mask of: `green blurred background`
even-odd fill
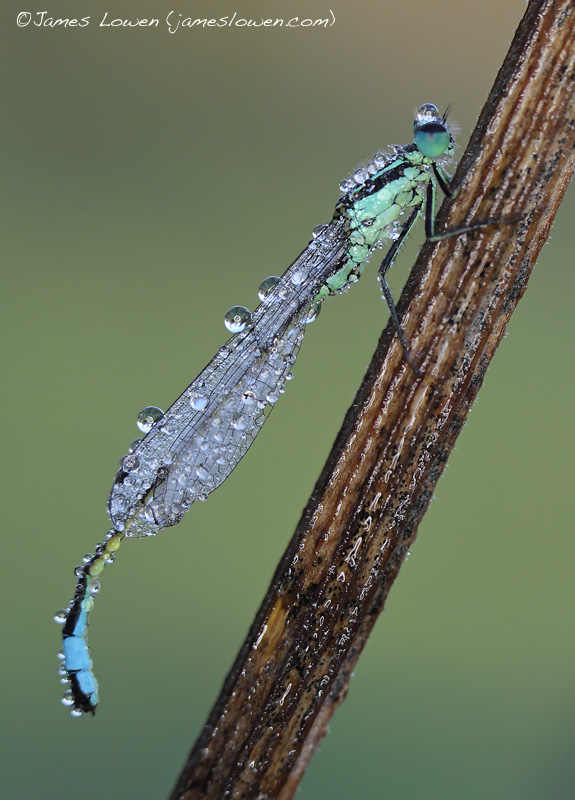
[[[218,0],[191,2],[72,0],[28,6],[8,0],[3,5],[5,202],[3,215],[4,431],[2,750],[1,792],[5,798],[165,798],[215,698],[311,491],[387,317],[372,267],[347,296],[328,301],[306,338],[291,385],[243,464],[207,503],[195,506],[180,525],[152,540],[126,542],[113,569],[107,571],[92,621],[91,644],[102,695],[97,717],[73,719],[61,704],[56,662],[60,630],[51,617],[74,593],[73,568],[108,530],[105,503],[118,461],[137,434],[135,419],[143,405],[168,406],[227,338],[222,315],[234,303],[254,307],[260,279],[283,270],[307,243],[313,226],[330,219],[341,179],[382,146],[409,141],[414,108],[423,102],[452,103],[464,146],[525,8],[524,0],[347,2]],[[573,193],[571,189],[454,454],[413,549],[357,668],[348,696],[302,783],[302,798],[568,798],[573,793],[573,665],[572,406]],[[334,27],[282,29],[213,28],[167,31],[162,18],[171,8],[185,16],[323,17],[334,11]],[[84,29],[17,28],[16,13],[27,10],[63,17],[92,16]],[[105,10],[111,18],[161,17],[159,29],[99,28]],[[420,228],[389,278],[397,297],[423,235]]]

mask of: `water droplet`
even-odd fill
[[[190,397],[190,405],[192,409],[199,411],[203,410],[208,404],[208,400],[206,396],[198,392],[194,392]]]
[[[138,468],[139,464],[139,460],[136,456],[132,454],[128,454],[122,459],[121,464],[122,469],[126,472],[130,472]]]
[[[205,467],[201,466],[196,469],[196,474],[199,480],[203,482],[205,482],[209,479],[210,475],[208,471]]]
[[[82,711],[78,709],[73,709],[70,713],[72,714],[70,715],[76,718],[82,716]]]
[[[298,286],[304,282],[305,278],[305,274],[302,270],[297,270],[290,275],[290,280],[293,285]]]
[[[131,455],[134,452],[141,442],[143,438],[137,438],[133,440],[128,449],[128,451]]]
[[[163,466],[168,466],[172,464],[175,458],[175,453],[170,450],[165,450],[160,456],[160,461]]]
[[[280,279],[278,276],[270,276],[262,281],[258,289],[258,297],[262,302],[276,284]]]
[[[96,580],[93,580],[90,585],[89,590],[90,594],[97,594],[100,590],[100,582]]]
[[[360,185],[364,184],[367,179],[369,178],[369,174],[368,170],[364,168],[360,168],[354,172],[353,178],[355,182]]]
[[[357,183],[352,179],[346,179],[339,184],[339,188],[342,192],[346,193],[355,188]]]
[[[240,306],[234,306],[227,311],[224,318],[224,323],[227,329],[232,333],[238,333],[244,330],[251,319],[251,312],[246,307]]]
[[[256,396],[254,392],[250,390],[246,390],[242,395],[242,399],[245,404],[249,405],[253,404],[256,400]]]
[[[275,392],[271,392],[266,395],[266,399],[268,403],[272,404],[276,403],[279,398],[279,394]]]
[[[58,623],[59,624],[63,624],[66,622],[67,616],[67,611],[64,609],[60,609],[54,616],[54,621]]]
[[[74,705],[74,699],[71,691],[69,691],[63,696],[61,701],[63,705],[67,706],[71,706]]]
[[[84,577],[85,573],[85,569],[83,565],[79,565],[75,567],[74,573],[76,577],[80,578]]]
[[[429,103],[425,103],[418,109],[417,114],[417,123],[434,122],[440,115],[437,107],[433,104]]]
[[[142,432],[146,434],[150,431],[154,424],[161,420],[165,413],[158,407],[149,406],[144,408],[139,414],[137,420],[137,426]]]
[[[314,227],[312,233],[312,238],[316,239],[317,238],[328,228],[328,224],[319,224]]]
[[[305,323],[308,324],[315,321],[321,310],[321,303],[312,303],[308,311],[307,315],[305,319]]]

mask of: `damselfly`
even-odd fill
[[[87,641],[88,622],[101,571],[113,558],[124,537],[147,537],[178,523],[195,500],[203,500],[226,479],[251,445],[288,380],[308,322],[314,319],[325,296],[343,291],[359,278],[369,255],[388,239],[392,242],[379,268],[379,279],[406,357],[411,360],[385,276],[424,206],[426,237],[435,240],[469,231],[480,224],[434,235],[434,202],[437,186],[449,195],[448,182],[441,166],[453,156],[454,141],[447,123],[433,104],[420,106],[414,124],[414,142],[374,156],[372,161],[339,186],[342,193],[330,223],[315,228],[310,243],[281,277],[266,277],[259,289],[260,304],[252,315],[245,307],[230,308],[224,321],[233,335],[166,413],[152,406],[142,410],[137,422],[145,437],[134,441],[122,461],[110,494],[108,509],[113,527],[106,538],[75,572],[78,579],[75,595],[68,608],[57,613],[56,619],[64,625],[61,673],[69,688],[63,700],[77,717],[83,712],[94,713],[98,703],[98,690]]]

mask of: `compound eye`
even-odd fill
[[[414,140],[417,147],[423,156],[434,159],[438,158],[446,152],[450,145],[451,139],[450,134],[443,123],[437,122],[430,122],[422,125],[414,124]]]

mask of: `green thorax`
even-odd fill
[[[396,147],[393,153],[387,156],[377,154],[367,168],[358,170],[351,179],[343,183],[341,187],[345,192],[337,204],[334,217],[339,218],[344,217],[349,225],[349,247],[345,263],[336,273],[327,279],[315,299],[320,300],[329,294],[340,292],[359,278],[369,253],[386,239],[394,239],[398,237],[405,212],[423,206],[429,182],[433,180],[432,168],[435,162],[449,160],[453,155],[453,140],[444,118],[439,117],[436,107],[426,104],[420,108],[414,126],[415,142],[402,147]]]

